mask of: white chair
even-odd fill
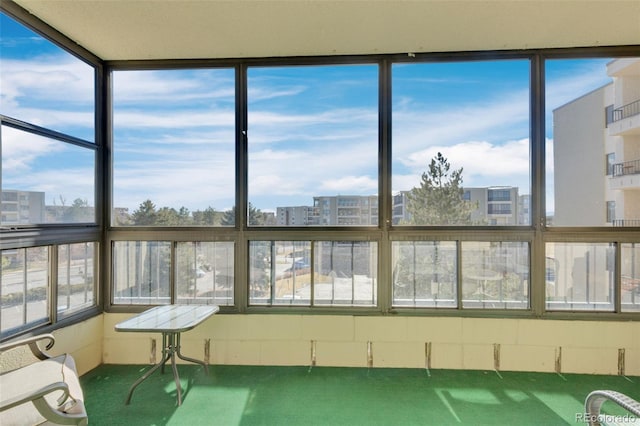
[[[630,413],[640,418],[640,402],[622,393],[610,390],[597,390],[590,393],[585,400],[585,412],[588,416],[588,422],[589,426],[599,426],[602,424],[601,419],[601,408],[604,402],[610,401],[623,408]]]
[[[71,355],[67,354],[52,357],[38,346],[38,342],[47,342],[45,350],[50,350],[56,340],[50,333],[31,337],[0,345],[0,425],[33,425],[50,424],[87,425],[88,419],[84,404],[84,399],[74,360]],[[25,362],[25,354],[28,358]]]

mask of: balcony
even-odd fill
[[[640,160],[626,161],[628,162],[618,163],[613,165],[613,177],[617,177],[621,176],[630,175],[640,174]]]
[[[613,220],[612,225],[615,227],[640,227],[640,219],[622,219],[618,220]]]
[[[615,190],[640,189],[640,160],[633,160],[625,162],[614,164],[611,171],[611,179],[609,179],[609,189]]]
[[[618,108],[612,109],[611,116],[608,120],[608,124],[609,134],[613,136],[620,136],[636,134],[640,134],[640,99]]]

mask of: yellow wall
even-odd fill
[[[429,361],[431,369],[494,369],[497,361],[500,371],[529,371],[554,372],[558,361],[562,373],[618,374],[619,349],[624,349],[624,373],[630,376],[640,376],[640,322],[559,321],[555,320],[412,317],[375,317],[307,315],[215,315],[197,328],[184,334],[182,338],[183,354],[204,360],[206,341],[210,342],[210,364],[275,365],[311,365],[314,351],[316,366],[381,367],[426,368]],[[102,362],[111,364],[130,363],[148,364],[152,359],[151,342],[156,339],[155,359],[159,359],[160,335],[151,333],[127,333],[114,331],[114,325],[132,314],[104,314],[104,338],[101,345],[97,341],[95,348],[102,347]],[[92,365],[95,357],[82,355],[82,365]]]
[[[75,360],[78,373],[81,375],[100,365],[102,362],[104,319],[103,314],[69,327],[59,329],[53,332],[56,340],[54,347],[48,352],[54,356],[66,352],[72,354]]]

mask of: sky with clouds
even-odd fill
[[[360,64],[347,66],[253,67],[248,69],[248,199],[254,206],[272,212],[279,206],[313,205],[313,196],[348,195],[376,195],[378,187],[378,65]],[[148,198],[159,207],[227,210],[235,204],[235,86],[233,69],[198,69],[194,70],[116,71],[113,78],[114,170],[114,206],[134,210]],[[444,153],[454,169],[463,168],[464,187],[517,186],[520,194],[530,194],[529,121],[529,61],[523,60],[398,64],[392,66],[392,191],[408,190],[419,184],[420,176],[438,151]],[[1,15],[0,113],[93,142],[93,68]],[[2,189],[45,191],[47,205],[56,200],[93,199],[93,151],[2,127]],[[547,144],[552,144],[551,110],[607,83],[606,59],[549,61],[546,70]],[[552,165],[549,161],[547,179],[552,182]]]

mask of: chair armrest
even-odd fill
[[[50,355],[48,354],[38,346],[38,342],[42,340],[49,340],[45,347],[45,350],[50,350],[53,346],[55,342],[55,337],[51,334],[41,334],[43,335],[38,335],[11,342],[5,343],[0,345],[0,353],[19,347],[23,346],[28,345],[31,351],[36,358],[43,360],[50,358]]]
[[[33,401],[41,398],[50,393],[60,390],[64,393],[58,400],[60,406],[69,396],[69,389],[66,383],[62,382],[55,382],[43,387],[35,389],[31,389],[18,395],[12,396],[6,399],[2,398],[0,402],[0,412],[22,404],[26,402]],[[4,391],[3,395],[9,392]]]
[[[40,416],[48,421],[47,424],[76,425],[86,426],[88,422],[87,414],[82,400],[77,400],[72,397],[69,392],[69,388],[65,382],[55,382],[39,388],[29,389],[21,394],[9,397],[0,401],[0,412],[6,411],[10,412],[12,408],[31,403]],[[59,405],[56,407],[47,402],[46,396],[54,392],[61,392],[61,395],[54,401]],[[74,411],[67,411],[66,403],[71,400],[73,404],[76,407]],[[25,419],[20,416],[17,420],[19,425]],[[15,424],[11,421],[16,419],[9,416],[9,424]]]
[[[599,418],[602,405],[607,401],[614,403],[636,416],[640,416],[640,402],[626,395],[616,391],[608,390],[597,390],[590,393],[585,400],[585,413],[589,415],[589,425],[601,425]]]

